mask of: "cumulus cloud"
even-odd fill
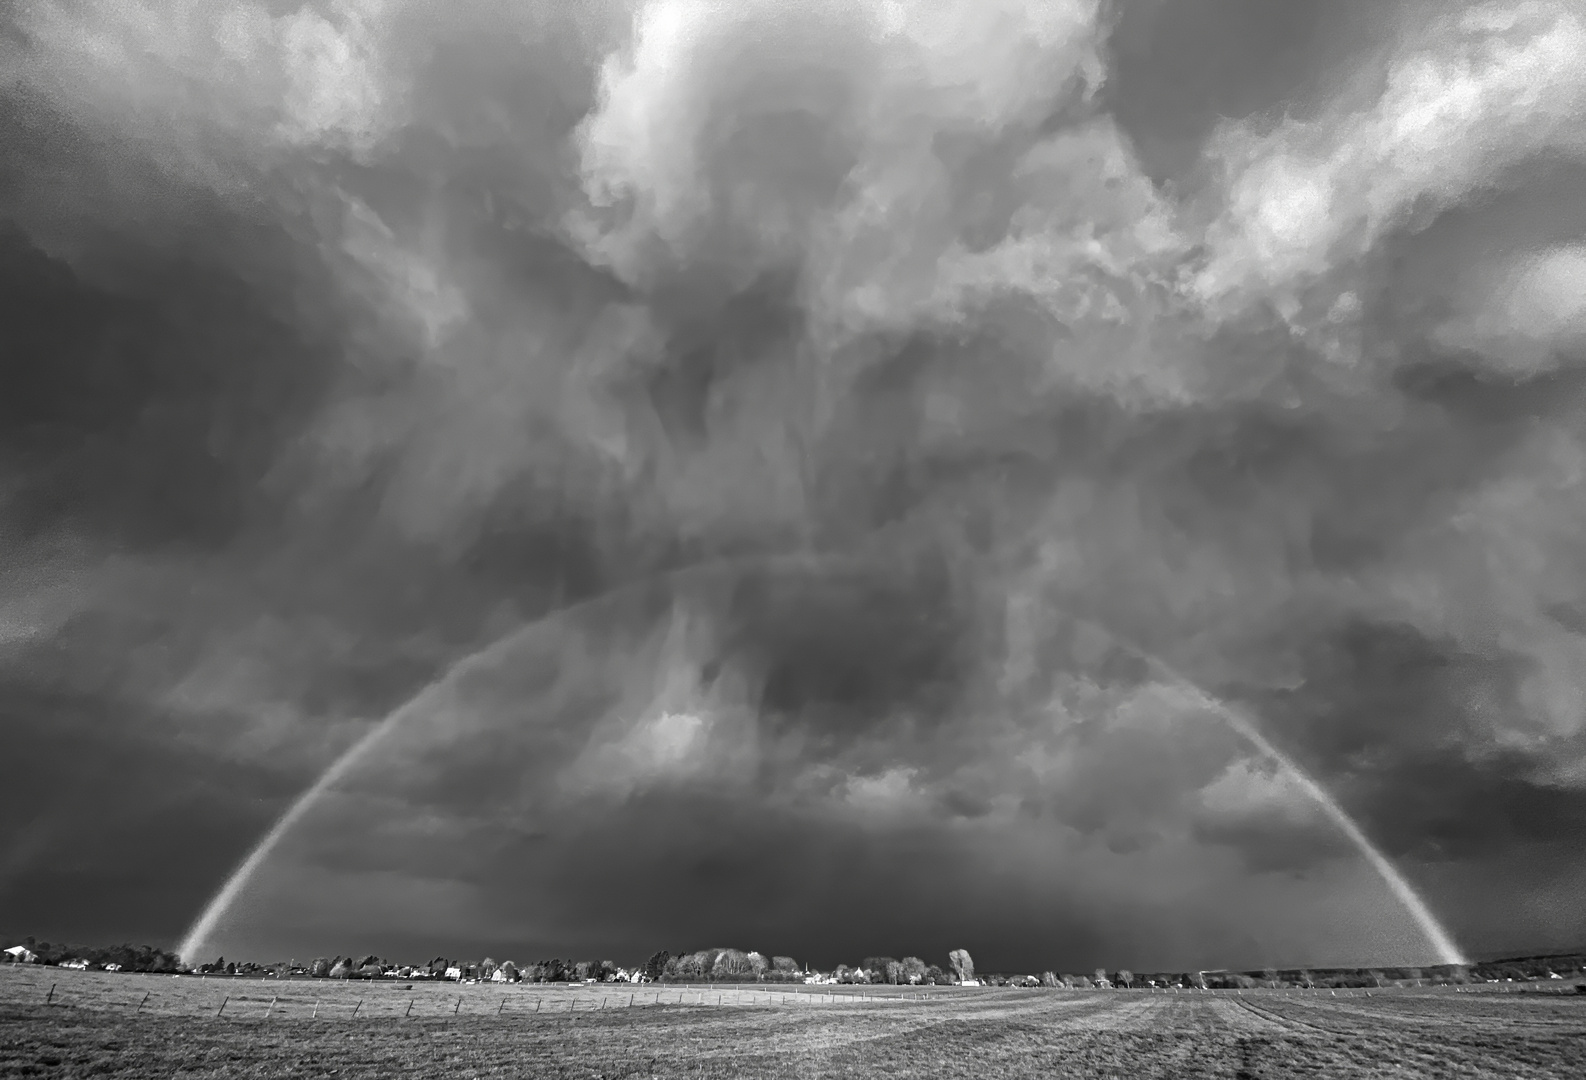
[[[1586,102],[1586,84],[1575,61],[1586,42],[1586,23],[1572,4],[1537,2],[1477,5],[1449,12],[1407,35],[1410,39],[1390,62],[1380,90],[1362,107],[1351,102],[1316,119],[1286,119],[1269,132],[1248,124],[1228,125],[1215,139],[1212,154],[1227,174],[1227,208],[1208,232],[1213,254],[1196,280],[1197,291],[1212,298],[1249,288],[1283,301],[1308,282],[1366,256],[1392,229],[1415,226],[1485,187],[1504,184],[1508,170],[1544,151],[1580,154],[1577,119]]]
[[[1521,377],[1547,371],[1567,359],[1580,356],[1586,344],[1586,249],[1574,244],[1532,251],[1501,265],[1485,267],[1483,279],[1469,284],[1465,311],[1448,319],[1438,328],[1437,339],[1447,347],[1476,350],[1495,370]]]
[[[1223,52],[1184,56],[1163,5],[992,2],[515,4],[328,1],[242,4],[36,3],[9,17],[0,275],[8,286],[0,496],[25,569],[0,580],[0,669],[40,747],[50,745],[47,703],[67,699],[105,747],[121,739],[285,796],[377,719],[431,688],[281,859],[294,882],[334,866],[334,894],[411,877],[415,906],[449,904],[527,942],[627,940],[620,889],[582,913],[555,899],[557,875],[606,880],[640,867],[680,926],[755,904],[805,946],[843,919],[878,927],[883,911],[821,908],[834,883],[921,895],[920,934],[944,936],[947,910],[990,919],[981,880],[1037,889],[1075,920],[1074,949],[1151,939],[1174,958],[1260,950],[1220,917],[1231,891],[1290,901],[1307,873],[1341,910],[1382,915],[1345,847],[1209,702],[1233,700],[1421,878],[1454,881],[1445,909],[1477,937],[1496,900],[1466,885],[1513,835],[1561,857],[1582,791],[1579,381],[1583,329],[1578,184],[1540,174],[1581,164],[1586,24],[1568,3],[1386,4],[1352,31],[1387,42],[1374,53],[1313,53],[1342,67],[1314,85],[1278,84],[1227,63],[1247,27],[1214,3]],[[1243,110],[1178,133],[1195,158],[1171,175],[1137,121],[1155,89],[1139,73],[1197,66],[1184,116]],[[1187,913],[1128,934],[1107,912],[1173,874]],[[261,829],[255,806],[206,839],[198,870],[218,877]],[[514,881],[545,906],[527,922],[470,892],[485,879]],[[1295,950],[1320,957],[1352,937],[1322,919]],[[421,917],[390,911],[391,932],[408,940]]]

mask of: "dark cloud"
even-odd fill
[[[14,75],[0,99],[0,470],[0,668],[24,757],[76,759],[78,781],[28,786],[4,841],[8,913],[64,912],[56,937],[138,932],[171,941],[253,840],[362,733],[379,730],[353,769],[288,833],[206,948],[643,952],[722,941],[831,961],[966,946],[996,965],[1207,964],[1423,956],[1424,942],[1297,779],[1218,712],[1221,694],[1352,813],[1476,949],[1520,933],[1492,923],[1521,894],[1537,941],[1565,935],[1563,869],[1483,883],[1521,849],[1562,867],[1573,857],[1583,804],[1580,363],[1584,342],[1579,55],[1586,27],[1569,5],[1191,2],[909,5],[368,3],[38,5],[7,17],[0,52]]]
[[[3,419],[12,481],[8,504],[12,527],[26,534],[64,522],[131,547],[187,542],[210,548],[230,541],[249,517],[271,511],[261,481],[326,380],[329,366],[318,359],[328,343],[312,341],[249,282],[211,255],[233,242],[259,253],[269,239],[218,232],[199,224],[195,236],[170,238],[165,250],[106,238],[95,253],[96,266],[128,266],[127,277],[102,284],[84,280],[69,266],[37,249],[14,224],[0,239],[0,276],[3,280],[7,394]],[[272,277],[291,272],[279,264]]]

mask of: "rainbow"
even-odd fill
[[[188,963],[196,961],[241,894],[281,841],[327,792],[331,790],[409,718],[430,713],[440,707],[459,679],[498,660],[528,637],[572,613],[648,581],[746,560],[729,558],[667,572],[559,608],[463,658],[353,743],[290,805],[227,878],[183,938],[177,952]],[[1417,926],[1440,964],[1463,965],[1469,961],[1422,897],[1344,809],[1316,780],[1266,738],[1246,713],[1214,695],[1158,657],[1088,619],[1075,616],[1076,621],[1091,627],[1145,662],[1157,676],[1189,692],[1259,752],[1287,771],[1365,860]]]

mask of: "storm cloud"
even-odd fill
[[[428,695],[283,839],[210,944],[264,958],[341,951],[621,954],[731,943],[821,963],[969,948],[985,969],[1427,961],[1427,942],[1294,778],[1206,707],[1206,694],[1236,705],[1361,823],[1472,952],[1576,943],[1586,839],[1586,514],[1582,374],[1586,367],[1586,16],[1566,1],[1258,4],[1247,0],[512,3],[507,0],[259,0],[230,4],[39,0],[5,15],[0,103],[0,538],[0,702],[17,767],[0,790],[0,928],[47,937],[176,939],[269,825],[340,753],[427,687]]]

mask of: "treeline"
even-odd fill
[[[653,954],[640,969],[643,980],[653,982],[737,981],[802,981],[805,975],[797,961],[785,956],[768,957],[756,951],[744,951],[732,948],[715,948],[674,955],[664,950]]]
[[[645,981],[664,982],[728,981],[804,981],[812,977],[821,981],[851,984],[927,985],[963,982],[974,978],[974,964],[966,950],[955,950],[949,954],[947,970],[912,956],[900,959],[888,956],[867,956],[857,965],[840,964],[830,972],[803,971],[795,959],[784,956],[767,957],[756,951],[747,952],[730,948],[715,948],[674,955],[665,951],[654,954],[640,970]]]
[[[52,943],[28,937],[21,944],[34,955],[36,963],[54,965],[73,960],[82,960],[101,968],[113,964],[123,970],[142,972],[173,973],[183,970],[180,959],[175,953],[145,945],[122,944],[102,947]]]
[[[1586,972],[1586,955],[1574,953],[1482,962],[1470,965],[1436,965],[1424,967],[1277,969],[1136,974],[1126,970],[1110,973],[1099,969],[1091,975],[1066,975],[1057,977],[1057,984],[1073,987],[1224,989],[1282,988],[1367,988],[1422,985],[1459,985],[1473,983],[1569,978]]]
[[[1139,973],[1098,969],[1089,974],[977,974],[967,950],[952,950],[945,968],[915,957],[868,956],[855,965],[840,964],[830,971],[811,971],[790,957],[730,948],[713,948],[680,953],[656,952],[641,966],[629,970],[609,960],[546,959],[521,965],[506,960],[464,961],[441,957],[416,965],[400,965],[376,955],[321,957],[300,965],[297,960],[268,965],[217,961],[189,967],[175,953],[145,945],[86,946],[49,943],[29,937],[23,942],[30,962],[160,973],[183,972],[352,979],[389,977],[540,982],[811,982],[853,984],[938,985],[974,982],[990,986],[1153,989],[1356,988],[1569,979],[1586,974],[1586,952],[1565,953],[1426,967],[1315,968]]]
[[[337,955],[332,958],[320,957],[301,965],[294,961],[265,966],[228,963],[222,958],[195,971],[247,974],[272,971],[279,976],[295,975],[324,978],[349,979],[389,977],[482,980],[549,982],[613,981],[627,976],[628,972],[610,960],[578,960],[551,958],[520,966],[512,961],[497,961],[488,957],[480,961],[467,961],[437,956],[426,964],[402,965],[374,955],[359,957]]]
[[[1550,978],[1555,975],[1566,977],[1572,974],[1586,973],[1586,953],[1577,952],[1485,961],[1475,964],[1471,969],[1473,975],[1486,981],[1522,980]]]

